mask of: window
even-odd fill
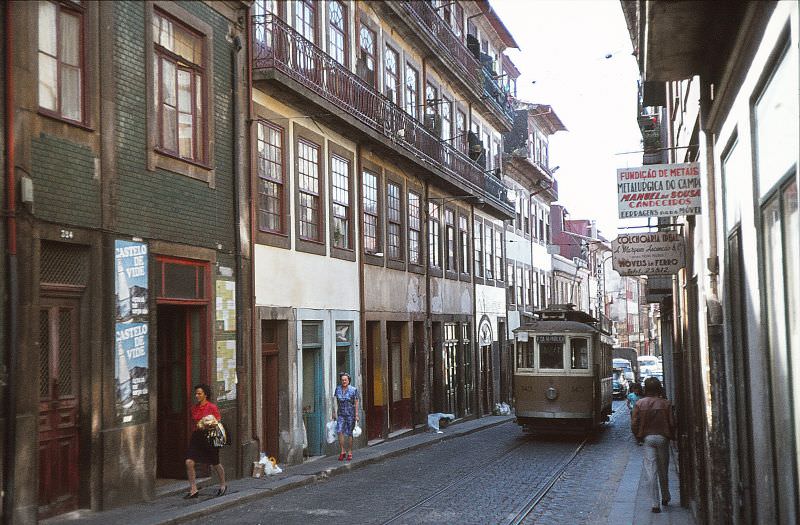
[[[408,192],[408,253],[409,263],[420,265],[422,264],[421,255],[421,221],[420,214],[421,210],[420,205],[420,195],[414,192]]]
[[[518,190],[517,197],[515,205],[516,216],[514,225],[517,230],[521,230],[523,226],[523,218],[522,220],[523,212],[523,202],[526,200],[521,196]]]
[[[460,4],[456,2],[453,6],[453,11],[452,28],[459,40],[463,40],[463,27],[464,13],[463,8]]]
[[[302,239],[317,241],[321,241],[321,220],[319,166],[319,146],[301,139],[297,143],[299,207],[299,234]]]
[[[439,205],[434,202],[430,201],[428,203],[429,214],[428,229],[428,239],[429,265],[433,268],[441,268],[440,243],[440,216],[439,218],[440,209]]]
[[[532,273],[531,285],[532,291],[531,290],[532,296],[532,306],[535,308],[540,305],[539,294],[539,273],[535,270],[533,270]]]
[[[401,224],[402,219],[401,198],[401,187],[392,181],[387,184],[387,244],[388,256],[390,259],[401,260],[403,259],[401,250],[402,246],[401,235],[402,235]]]
[[[351,352],[353,337],[353,322],[336,322],[336,367],[337,373],[348,372],[346,373],[353,374],[351,362]]]
[[[441,138],[448,141],[452,138],[452,112],[453,102],[443,97],[441,104]]]
[[[530,225],[530,201],[527,199],[523,199],[522,206],[522,210],[523,220],[522,229],[525,234],[531,234]]]
[[[571,356],[571,367],[573,370],[578,369],[588,369],[589,365],[588,360],[588,341],[584,338],[571,338],[570,342]]]
[[[176,259],[164,257],[157,257],[156,279],[157,287],[156,293],[158,298],[175,299],[201,300],[207,298],[208,263],[183,259]]]
[[[333,224],[333,245],[338,248],[345,249],[352,249],[352,244],[350,234],[350,165],[349,161],[337,155],[332,155],[331,159],[331,163]]]
[[[474,248],[474,273],[475,277],[483,278],[484,273],[483,270],[483,253],[482,249],[483,243],[483,223],[476,219],[474,222],[473,234],[474,242],[473,244]]]
[[[447,271],[456,272],[456,243],[455,220],[455,215],[453,210],[445,209],[445,267]]]
[[[485,260],[485,279],[495,279],[494,256],[494,232],[492,228],[486,225],[485,230],[485,240],[484,244]]]
[[[506,271],[507,281],[507,300],[510,305],[516,305],[515,296],[515,285],[514,270],[514,266],[512,262],[508,262]]]
[[[405,71],[405,108],[406,112],[417,118],[418,110],[419,75],[416,69],[407,63]]]
[[[363,187],[364,229],[363,233],[365,254],[374,254],[379,252],[379,242],[378,229],[379,221],[378,198],[378,180],[377,175],[365,170],[363,173]]]
[[[530,369],[534,368],[534,343],[532,339],[526,342],[517,342],[517,369]]]
[[[39,74],[38,95],[40,108],[59,117],[80,123],[84,121],[83,14],[79,7],[74,9],[58,2],[40,1],[38,12],[38,70]]]
[[[281,233],[285,233],[284,214],[284,184],[283,157],[283,130],[275,125],[263,121],[258,123],[257,130],[257,171],[259,179],[258,184],[259,199],[258,204],[258,225],[260,230]]]
[[[438,113],[438,109],[437,104],[439,103],[438,96],[438,89],[430,83],[426,83],[425,94],[425,109],[426,123],[429,118],[434,118],[433,123],[428,125],[429,129],[435,127],[435,117]]]
[[[545,234],[544,210],[537,210],[538,222],[538,229],[539,233],[538,238],[540,242],[544,240]]]
[[[316,44],[316,8],[314,0],[295,0],[295,29],[306,39]]]
[[[503,263],[502,258],[503,254],[503,250],[502,231],[498,229],[495,236],[495,246],[494,255],[495,259],[494,263],[495,279],[502,281],[503,279]]]
[[[524,273],[525,297],[525,306],[533,307],[533,300],[532,277],[532,269],[526,269]]]
[[[466,152],[468,143],[467,134],[467,121],[465,112],[458,110],[456,112],[456,144],[453,145],[457,146],[462,152]]]
[[[493,168],[492,161],[493,160],[490,154],[491,140],[489,132],[488,131],[483,134],[483,155],[484,165],[488,171]]]
[[[375,70],[377,49],[376,47],[377,33],[362,23],[359,32],[359,56],[356,71],[357,75],[371,86],[376,88],[376,77]]]
[[[347,65],[348,56],[347,49],[348,40],[347,35],[347,27],[346,8],[342,2],[338,0],[332,0],[327,3],[328,11],[328,54],[341,64]]]
[[[459,269],[462,274],[469,274],[469,264],[470,258],[469,243],[468,217],[461,215],[459,219],[460,251],[459,252]]]
[[[156,144],[158,149],[168,154],[193,161],[202,162],[206,160],[205,144],[207,140],[204,131],[204,101],[205,77],[203,39],[200,35],[185,27],[160,12],[156,11],[153,16],[154,55],[154,105],[156,109],[158,134]]]
[[[516,267],[516,302],[519,307],[524,307],[524,288],[523,290],[524,282],[524,269],[521,267]]]
[[[563,358],[563,344],[564,336],[537,336],[537,344],[539,348],[539,369],[564,369]]]
[[[399,95],[398,91],[399,81],[399,54],[388,45],[386,44],[384,56],[384,93],[389,100],[396,105],[399,101]]]

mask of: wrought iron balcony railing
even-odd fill
[[[415,20],[418,26],[429,34],[437,45],[440,58],[445,59],[459,71],[467,80],[472,89],[482,94],[481,97],[511,125],[514,117],[514,110],[504,87],[493,77],[493,73],[481,64],[480,60],[476,58],[450,26],[432,7],[429,2],[415,0],[394,1],[390,5],[395,9],[401,9],[407,13],[411,19]]]
[[[506,213],[513,215],[513,207],[507,197],[507,189],[497,177],[487,174],[470,158],[447,142],[439,139],[418,120],[390,100],[274,15],[258,15],[253,17],[253,71],[276,70],[300,84],[338,109],[342,119],[349,122],[354,119],[393,142],[393,148],[405,150],[419,164],[434,171],[444,172],[461,187]]]

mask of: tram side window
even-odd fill
[[[539,369],[563,369],[563,343],[539,343]]]
[[[530,369],[534,368],[534,348],[533,341],[529,341],[527,342],[518,342],[517,345],[518,350],[517,359],[517,369]]]
[[[571,369],[588,369],[588,343],[586,339],[582,338],[574,338],[570,340],[571,352]]]

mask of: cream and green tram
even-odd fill
[[[601,329],[599,322],[587,313],[575,309],[573,304],[551,306],[535,313],[535,319],[515,329],[515,352],[513,386],[516,420],[527,432],[538,433],[569,431],[589,432],[608,420],[612,411],[612,340],[609,333]]]

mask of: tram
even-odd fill
[[[577,310],[573,304],[556,304],[536,312],[533,320],[515,329],[515,352],[513,386],[516,421],[526,431],[536,434],[552,432],[590,432],[609,419],[612,412],[612,339],[608,330],[588,313]]]

